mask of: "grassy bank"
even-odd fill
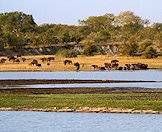
[[[0,71],[73,71],[77,69],[72,65],[67,65],[66,67],[63,63],[63,62],[65,59],[69,59],[73,61],[75,64],[75,62],[79,62],[81,65],[81,70],[86,71],[92,71],[93,69],[94,68],[90,66],[94,64],[95,64],[99,66],[104,66],[104,63],[109,62],[114,59],[118,59],[119,61],[120,66],[124,66],[124,64],[131,63],[145,63],[149,65],[149,68],[157,68],[162,69],[162,57],[160,57],[153,59],[146,59],[139,57],[131,57],[117,56],[99,55],[90,57],[88,56],[81,56],[74,58],[64,58],[60,56],[56,56],[56,57],[55,61],[50,63],[50,65],[47,65],[47,63],[42,63],[40,59],[44,57],[49,57],[49,55],[42,55],[38,56],[22,56],[24,57],[28,60],[27,61],[18,63],[15,63],[7,61],[3,64],[0,64]],[[42,67],[37,68],[39,67],[29,65],[29,64],[33,59],[37,59],[42,65]]]
[[[9,108],[21,110],[22,109],[46,109],[50,110],[57,109],[65,109],[63,108],[73,109],[77,110],[77,109],[89,107],[87,108],[106,108],[104,109],[111,108],[123,109],[144,110],[150,110],[162,112],[162,93],[150,93],[131,93],[127,92],[129,93],[120,93],[100,94],[30,94],[20,93],[18,94],[0,93],[0,108]]]

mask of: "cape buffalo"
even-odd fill
[[[22,60],[24,63],[27,59],[26,58],[22,58]]]
[[[14,56],[10,56],[8,57],[9,61],[14,61],[16,58]]]
[[[110,69],[111,69],[111,63],[104,63],[105,67],[105,68]]]
[[[90,65],[95,69],[93,70],[98,69],[98,65]]]
[[[0,61],[0,63],[5,63],[6,61],[6,59],[2,58]]]
[[[77,61],[75,64],[74,62],[74,66],[78,69],[75,70],[79,71],[80,67],[80,65]]]
[[[111,63],[118,63],[120,61],[116,60],[112,60]]]
[[[38,65],[38,61],[34,59],[35,60],[31,60],[33,61],[29,64],[33,65],[37,65],[36,66]]]
[[[39,67],[43,66],[40,64],[35,65],[38,67]]]
[[[50,61],[54,61],[55,59],[55,57],[48,57],[47,59],[50,63]]]
[[[99,67],[99,70],[103,71],[107,69],[104,67]]]
[[[64,60],[64,65],[71,64],[72,64],[72,61],[70,60]]]

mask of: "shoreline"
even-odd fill
[[[90,71],[90,69],[86,69],[78,71],[77,71],[74,69],[72,70],[71,68],[70,70],[68,69],[64,70],[66,69],[60,69],[58,70],[54,69],[56,70],[50,69],[49,70],[45,69],[36,68],[34,69],[27,69],[29,70],[23,69],[18,69],[20,70],[16,69],[4,70],[0,70],[0,72],[102,72],[104,71],[99,70],[95,70],[91,69]],[[105,70],[104,72],[118,71],[130,71],[134,72],[135,71],[140,71],[138,70]],[[162,71],[162,68],[158,68],[154,67],[156,68],[150,68],[146,70],[140,70],[143,71],[154,70],[158,71]]]
[[[0,80],[0,86],[3,85],[22,85],[37,84],[68,84],[83,83],[144,83],[149,82],[147,83],[152,82],[152,83],[155,82],[162,82],[162,81],[153,81],[152,79],[152,81],[134,80],[96,80],[84,79],[86,80],[82,79],[7,79],[3,80]]]
[[[52,109],[46,108],[48,109],[40,109],[36,108],[30,109],[32,108],[0,108],[0,112],[5,111],[22,111],[27,112],[25,111],[36,112],[67,112],[82,113],[109,113],[124,114],[160,114],[161,116],[162,112],[162,111],[146,110],[138,110],[128,109],[112,108],[94,108],[86,107],[75,109],[70,108],[66,107],[68,108],[57,109],[56,107]]]
[[[34,94],[32,95],[37,94],[108,94],[115,93],[113,94],[124,93],[162,93],[162,88],[136,88],[138,87],[130,88],[119,88],[121,87],[114,88],[116,87],[108,88],[102,88],[98,87],[100,88],[4,88],[6,89],[0,88],[0,93],[4,93],[17,94]]]

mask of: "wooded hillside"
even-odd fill
[[[79,20],[79,25],[71,25],[51,24],[37,25],[34,21],[32,15],[28,15],[21,12],[17,12],[3,13],[0,14],[0,48],[1,56],[7,50],[12,51],[8,53],[18,53],[23,54],[24,48],[45,47],[43,46],[49,47],[53,45],[59,46],[61,44],[75,43],[76,44],[83,43],[83,52],[72,50],[69,51],[69,45],[66,49],[57,48],[57,51],[53,51],[53,55],[58,52],[65,53],[66,51],[67,56],[81,54],[89,55],[100,54],[106,54],[107,52],[102,48],[102,44],[111,43],[119,43],[119,53],[122,54],[132,56],[139,55],[143,55],[148,58],[156,57],[162,53],[162,23],[156,23],[150,24],[150,21],[141,19],[141,17],[136,15],[132,12],[128,11],[125,11],[116,16],[108,13],[104,15],[100,16],[91,16],[83,20]]]

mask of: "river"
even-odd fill
[[[161,132],[162,128],[162,115],[137,114],[119,114],[97,113],[71,113],[39,112],[0,112],[0,131],[3,132]]]
[[[6,79],[82,79],[103,80],[136,80],[153,81],[162,81],[162,70],[142,70],[144,71],[139,70],[137,71],[102,71],[84,72],[47,72],[0,72],[0,78],[1,80]]]
[[[148,88],[162,88],[162,70],[148,70],[142,71],[138,70],[140,71],[107,71],[101,72],[97,71],[93,72],[0,72],[0,80],[17,79],[80,79],[87,80],[85,79],[96,80],[128,80],[135,81],[156,81],[158,82],[154,82],[140,83],[142,82],[136,83],[102,83],[104,84],[98,83],[76,84],[44,84],[24,85],[17,86],[16,84],[13,86],[1,86],[1,88],[74,88],[79,87],[77,88],[84,87],[86,88],[91,87],[103,87],[101,88],[110,87],[129,87]]]

